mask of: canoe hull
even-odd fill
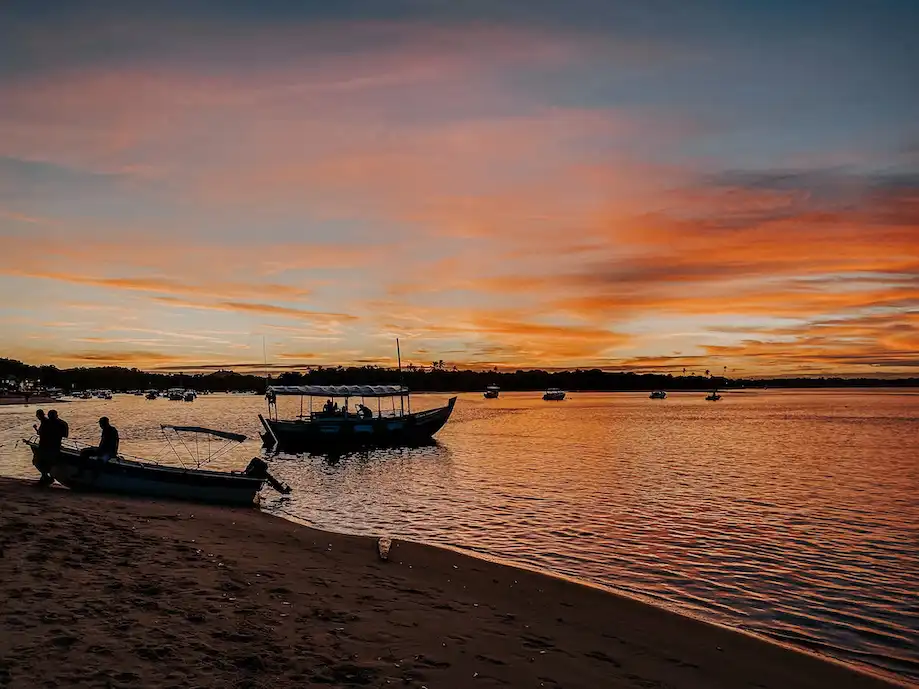
[[[324,451],[329,449],[347,447],[389,447],[410,446],[428,443],[447,421],[452,413],[456,400],[454,396],[445,407],[425,411],[398,417],[388,417],[368,419],[358,419],[338,417],[315,417],[310,420],[273,420],[260,417],[266,431],[263,438],[270,447],[277,440],[277,450],[285,452],[297,452]]]
[[[64,447],[60,454],[49,462],[51,475],[64,486],[76,491],[104,492],[158,498],[165,498],[225,505],[250,506],[254,504],[255,498],[265,481],[264,477],[251,476],[236,472],[223,472],[162,466],[119,458],[106,462],[81,459],[79,449]],[[39,463],[39,450],[36,442],[26,441],[33,453],[33,463]]]

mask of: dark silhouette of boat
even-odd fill
[[[102,492],[149,497],[168,498],[207,503],[243,506],[253,505],[256,496],[266,482],[281,493],[289,493],[291,489],[270,475],[267,463],[259,458],[253,458],[245,470],[225,472],[205,469],[195,468],[168,466],[137,458],[119,456],[107,461],[82,456],[81,452],[86,446],[70,440],[64,442],[60,452],[50,463],[50,475],[63,485],[75,491]],[[164,431],[201,433],[234,442],[241,442],[246,439],[243,435],[196,427],[163,426]],[[33,463],[39,462],[38,436],[23,441],[33,451]],[[217,451],[210,458],[221,452]]]
[[[565,399],[566,395],[565,391],[558,388],[550,388],[543,394],[543,399],[547,401],[561,401]]]
[[[384,385],[308,386],[273,386],[268,388],[268,419],[260,414],[259,418],[266,431],[262,436],[266,446],[287,452],[321,452],[332,448],[353,447],[392,447],[417,445],[429,442],[448,420],[456,403],[456,397],[451,397],[446,406],[417,412],[411,412],[411,401],[408,389],[401,386]],[[294,419],[278,419],[277,400],[278,396],[300,396],[300,414]],[[313,401],[316,397],[327,400],[320,410],[315,410]],[[349,410],[349,401],[361,398],[356,412]],[[377,409],[373,410],[363,404],[368,400],[377,400]],[[382,403],[385,398],[391,401],[391,410],[384,409]],[[336,399],[345,399],[343,404],[339,409]],[[304,408],[304,399],[309,399],[308,407]]]
[[[484,393],[484,398],[489,399],[495,399],[499,397],[500,388],[496,385],[488,385]]]

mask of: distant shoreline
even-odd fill
[[[23,395],[17,396],[0,396],[0,405],[21,405],[44,404],[67,404],[71,401],[39,395],[31,396],[27,400]]]
[[[491,370],[459,370],[439,361],[427,366],[403,365],[401,371],[393,367],[368,366],[305,366],[286,371],[272,370],[272,376],[223,370],[193,373],[146,371],[115,366],[61,369],[53,366],[34,366],[14,360],[0,358],[0,379],[15,383],[30,382],[39,387],[69,390],[164,390],[176,387],[198,391],[264,393],[267,385],[403,385],[413,392],[456,392],[483,393],[487,386],[496,385],[503,391],[542,392],[549,388],[586,392],[650,392],[654,390],[677,391],[735,390],[801,388],[919,388],[919,376],[886,377],[822,375],[807,376],[747,377],[714,364],[709,370],[700,367],[690,370],[654,373],[594,368]]]
[[[6,603],[0,613],[0,659],[12,685],[59,684],[74,668],[100,682],[159,677],[207,686],[269,683],[280,689],[313,683],[468,687],[476,677],[488,685],[593,688],[604,686],[668,686],[677,689],[732,689],[755,684],[763,689],[885,689],[896,684],[837,663],[599,589],[444,549],[394,540],[388,562],[379,561],[375,539],[320,531],[253,510],[216,508],[175,502],[130,499],[36,488],[32,482],[0,479],[5,535],[0,546],[0,591]],[[48,654],[67,654],[68,663],[48,662]]]

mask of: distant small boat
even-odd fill
[[[185,392],[184,388],[172,388],[167,391],[167,396],[170,401],[183,401],[185,397]]]
[[[84,391],[79,393],[75,394],[75,397],[85,400],[94,398],[92,392],[88,391]]]
[[[191,402],[195,401],[196,396],[195,392],[191,390],[187,390],[184,394],[183,398],[185,402]]]
[[[717,390],[713,390],[709,395],[705,397],[705,400],[710,401],[718,401],[722,399],[722,395],[718,394]]]
[[[160,393],[156,390],[152,390],[152,389],[147,391],[145,396],[147,400],[154,400],[158,398]]]
[[[484,398],[489,399],[494,399],[498,398],[500,389],[498,385],[488,385],[484,394]]]
[[[113,393],[109,390],[100,390],[96,392],[96,396],[100,399],[110,400],[113,399]]]
[[[659,400],[666,399],[667,395],[666,391],[660,390],[651,392],[649,396],[650,399],[655,399]]]
[[[558,388],[550,388],[543,394],[543,399],[547,401],[561,401],[565,399],[566,395],[565,391]]]

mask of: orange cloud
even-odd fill
[[[176,354],[169,354],[158,351],[140,351],[136,350],[120,351],[114,350],[112,351],[99,351],[68,353],[62,355],[63,360],[71,362],[82,362],[100,365],[160,364],[184,361],[186,357]]]
[[[328,321],[354,321],[358,318],[348,314],[313,311],[290,307],[286,307],[269,304],[242,302],[212,302],[190,301],[172,297],[153,297],[155,301],[169,305],[183,308],[225,311],[279,316],[305,320]]]
[[[219,282],[207,284],[195,284],[166,277],[136,278],[121,277],[111,278],[48,272],[7,270],[6,274],[22,277],[54,280],[98,287],[159,294],[195,295],[225,297],[240,296],[285,299],[298,299],[309,295],[309,290],[284,285],[261,282],[255,283],[241,283]]]

